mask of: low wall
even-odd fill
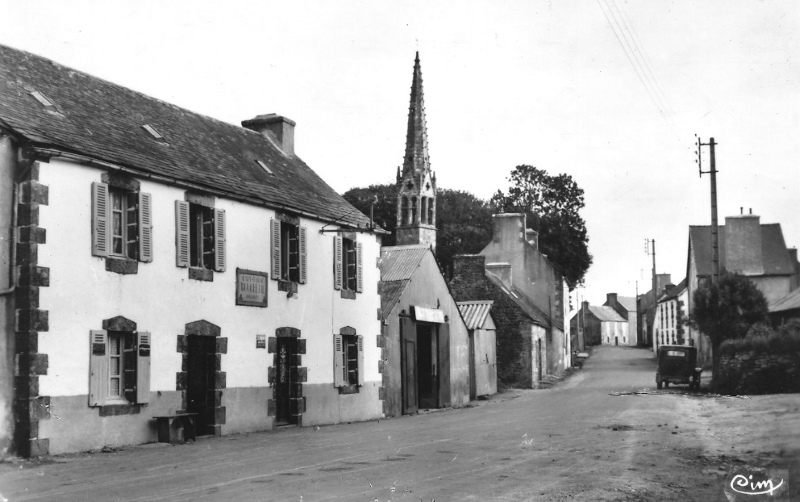
[[[734,394],[752,394],[791,393],[800,392],[800,351],[781,353],[772,353],[758,352],[750,350],[729,354],[722,354],[720,361],[719,374],[716,380],[719,392]]]

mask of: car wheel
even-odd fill
[[[657,374],[656,377],[657,389],[662,389],[662,383],[661,379],[660,374]]]
[[[667,380],[666,379],[663,383],[665,388],[669,388],[669,381]]]

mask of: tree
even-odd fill
[[[525,212],[531,227],[539,232],[539,248],[562,272],[569,284],[574,287],[582,282],[586,273],[592,262],[592,257],[588,250],[588,237],[585,222],[579,212],[584,206],[584,192],[568,174],[552,176],[545,171],[529,165],[519,165],[512,172],[508,179],[511,184],[506,194],[499,190],[493,197],[491,203],[497,212]]]
[[[395,233],[397,213],[397,187],[393,184],[384,184],[382,185],[371,185],[365,188],[353,188],[344,193],[343,197],[352,205],[366,215],[370,216],[370,209],[372,204],[374,223],[390,233],[382,236],[382,244],[385,246],[391,246],[395,245]]]
[[[708,336],[711,342],[712,352],[713,377],[715,381],[719,375],[720,345],[726,340],[743,338],[752,326],[761,322],[766,323],[768,310],[766,299],[759,289],[743,275],[723,271],[717,283],[703,281],[693,295],[694,306],[689,318],[690,325]]]
[[[447,189],[438,189],[436,199],[436,220],[437,234],[436,257],[442,267],[448,275],[452,275],[453,257],[458,254],[474,254],[483,249],[492,237],[491,210],[488,203],[467,192]],[[366,215],[370,215],[370,204],[377,199],[373,209],[375,223],[391,233],[383,237],[383,246],[396,245],[395,232],[397,217],[397,187],[394,183],[384,185],[372,185],[366,188],[353,188],[342,195],[347,201]]]

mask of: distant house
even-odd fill
[[[611,308],[620,316],[627,321],[628,325],[624,336],[618,340],[619,344],[630,346],[638,346],[637,333],[637,310],[636,299],[633,297],[621,297],[614,293],[607,293],[607,300],[603,305]]]
[[[718,238],[719,244],[718,248],[720,269],[745,275],[761,290],[770,305],[786,297],[798,286],[798,271],[797,252],[786,247],[780,224],[761,224],[759,216],[750,213],[726,217],[724,225],[719,226]],[[687,265],[687,313],[693,310],[693,294],[704,281],[710,281],[712,276],[712,246],[710,226],[690,226]],[[688,328],[688,335],[698,348],[698,357],[701,362],[710,361],[711,353],[710,342],[696,330]]]
[[[577,345],[572,347],[572,350],[584,351],[587,346],[592,346],[601,345],[602,341],[601,336],[602,331],[601,320],[594,311],[600,307],[590,306],[588,301],[584,301],[579,309],[570,321],[570,331],[575,334],[578,341]]]
[[[656,287],[655,292],[652,288],[645,293],[639,295],[637,299],[637,319],[638,325],[637,330],[640,347],[653,347],[653,330],[657,296],[661,294],[666,286],[671,283],[671,274],[656,274]]]
[[[458,302],[458,306],[469,331],[470,363],[470,399],[474,400],[479,396],[485,396],[497,393],[496,348],[496,327],[491,314],[493,301],[473,301],[471,302]]]
[[[657,352],[658,347],[662,345],[694,345],[694,340],[685,336],[686,330],[684,319],[687,314],[685,309],[688,301],[688,291],[686,285],[686,278],[676,286],[671,285],[665,286],[665,291],[658,300],[654,321],[654,338],[653,351]]]
[[[564,299],[569,292],[560,273],[539,249],[536,231],[525,229],[525,214],[499,214],[493,216],[494,233],[492,241],[476,256],[456,256],[454,263],[454,276],[449,284],[458,302],[485,299],[494,301],[493,315],[497,328],[497,352],[498,376],[504,384],[537,388],[546,375],[557,375],[564,371],[570,360],[569,326],[564,324],[565,312]]]

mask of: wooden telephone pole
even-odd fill
[[[712,265],[712,282],[717,283],[720,274],[719,261],[719,247],[717,205],[716,175],[717,171],[715,165],[715,148],[716,144],[713,137],[710,138],[709,143],[703,143],[698,136],[697,143],[698,147],[697,152],[698,156],[697,160],[700,178],[704,174],[710,174],[711,206],[712,228],[711,227]],[[703,146],[709,146],[710,166],[710,171],[702,171],[702,160],[701,151]]]

